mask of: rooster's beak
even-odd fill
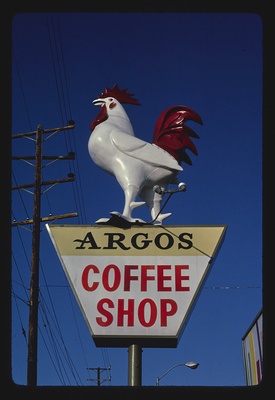
[[[105,104],[105,101],[101,99],[96,99],[92,101],[93,105],[97,106],[101,106],[101,105]]]

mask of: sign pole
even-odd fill
[[[128,386],[141,386],[142,368],[142,349],[139,345],[135,344],[132,345],[128,347]]]

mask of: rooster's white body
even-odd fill
[[[119,184],[124,191],[125,199],[124,209],[120,215],[129,221],[135,221],[140,220],[132,217],[132,211],[137,207],[146,204],[150,211],[152,220],[156,224],[162,224],[162,221],[172,213],[160,214],[162,195],[153,189],[156,185],[164,191],[170,183],[178,183],[177,174],[183,169],[175,158],[165,150],[158,146],[147,142],[135,137],[132,125],[121,103],[113,96],[103,96],[93,101],[93,104],[101,106],[101,110],[97,118],[92,122],[91,127],[92,133],[89,139],[88,146],[88,150],[91,157],[95,164],[116,178]],[[135,201],[139,196],[142,201]],[[96,222],[104,221],[103,219]]]

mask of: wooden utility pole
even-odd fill
[[[106,379],[102,379],[101,376],[101,372],[103,371],[110,370],[111,368],[111,366],[106,367],[108,368],[96,367],[98,368],[87,368],[87,370],[92,370],[97,371],[97,377],[96,379],[90,378],[86,379],[91,381],[95,381],[97,382],[97,386],[99,386],[105,381],[109,381],[112,379],[109,377]]]
[[[43,130],[42,126],[38,124],[37,131],[13,136],[13,139],[31,136],[36,136],[36,146],[35,157],[31,156],[14,156],[13,160],[18,160],[35,159],[35,168],[34,183],[17,186],[11,189],[23,189],[34,186],[33,219],[20,222],[13,222],[13,226],[33,223],[32,238],[32,247],[31,268],[30,285],[29,318],[28,343],[28,355],[27,386],[37,386],[37,358],[38,336],[38,316],[39,294],[39,264],[40,242],[40,222],[50,220],[68,217],[77,216],[77,213],[65,214],[53,217],[41,218],[41,186],[47,184],[63,183],[74,180],[74,175],[70,173],[68,179],[55,180],[55,181],[42,182],[42,159],[49,159],[56,160],[74,159],[74,153],[71,153],[67,156],[42,156],[42,139],[44,133],[50,133],[74,128],[74,122],[70,120],[70,125],[65,127]]]
[[[28,360],[27,383],[30,386],[35,386],[37,383],[37,341],[38,319],[38,306],[39,284],[39,260],[40,238],[40,216],[41,194],[42,146],[42,127],[40,124],[37,129],[36,140],[35,170],[34,189],[33,225],[32,238],[32,250],[31,267],[30,290],[30,300],[28,342]]]

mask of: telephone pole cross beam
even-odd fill
[[[112,380],[111,379],[111,377],[109,377],[106,379],[102,379],[101,376],[101,372],[103,371],[110,370],[111,368],[111,366],[106,367],[108,368],[95,367],[97,368],[87,368],[87,370],[92,370],[97,371],[97,378],[91,379],[93,378],[89,378],[86,380],[93,381],[97,382],[97,386],[98,386],[102,385],[100,384],[107,380],[108,381]]]

